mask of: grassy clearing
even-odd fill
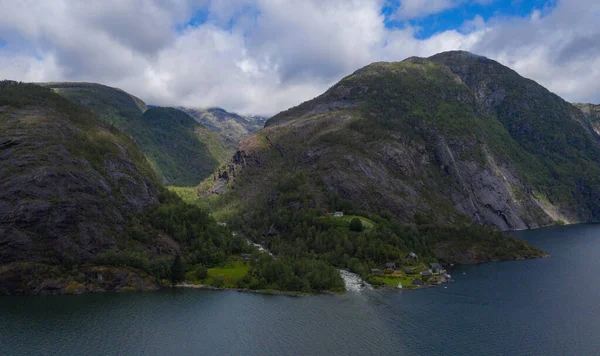
[[[346,215],[348,216],[339,217],[327,216],[319,217],[318,220],[321,223],[326,224],[333,227],[338,228],[348,229],[350,223],[352,219],[356,218],[360,219],[362,223],[365,230],[371,229],[376,225],[373,221],[364,217],[353,215]]]
[[[199,197],[198,196],[197,188],[193,187],[181,187],[169,186],[168,189],[173,192],[177,194],[183,201],[189,204],[195,205],[199,205],[200,201]]]
[[[222,287],[233,288],[237,287],[237,281],[247,275],[250,267],[249,264],[241,261],[234,261],[236,262],[231,262],[227,265],[223,267],[219,267],[209,268],[207,271],[207,277],[202,280],[192,280],[193,283],[209,285],[217,287]],[[188,277],[192,277],[191,273]]]

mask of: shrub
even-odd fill
[[[195,270],[194,273],[194,275],[195,279],[200,280],[205,279],[207,276],[207,268],[202,265],[198,265]]]
[[[352,219],[349,225],[349,229],[352,231],[359,232],[363,231],[363,225],[360,219],[357,218],[353,218],[355,219]]]

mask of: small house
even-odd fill
[[[342,217],[344,216],[343,212],[338,211],[334,213],[333,216],[336,217]]]
[[[408,275],[414,274],[414,270],[412,269],[405,269],[405,273]]]
[[[334,214],[330,212],[325,212],[324,215],[327,216],[331,216]]]
[[[251,254],[243,253],[240,255],[240,259],[244,260],[242,261],[247,261],[251,259],[252,255]]]
[[[421,271],[420,274],[422,276],[430,276],[432,275],[432,271],[430,270],[424,270],[426,271]]]
[[[444,272],[444,270],[442,266],[440,264],[436,263],[431,263],[430,265],[431,269],[434,274],[439,274]]]
[[[372,270],[371,268],[371,273],[377,275],[381,275],[382,273],[382,271],[380,269],[374,268]]]
[[[419,279],[416,279],[412,281],[412,284],[420,286],[422,286],[426,283],[424,281]]]
[[[409,252],[406,257],[407,259],[412,260],[417,260],[418,258],[418,256],[413,252]]]
[[[385,265],[386,270],[395,270],[396,268],[396,264],[393,262],[387,262]]]

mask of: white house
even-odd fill
[[[336,211],[338,212],[334,212],[333,216],[336,217],[342,217],[344,216],[343,212],[342,212]]]

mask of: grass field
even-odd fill
[[[236,287],[238,280],[242,278],[248,273],[249,269],[249,264],[239,261],[234,261],[229,266],[221,267],[209,268],[208,271],[207,278],[202,281],[203,284],[219,286],[221,278],[223,282],[223,287]]]

